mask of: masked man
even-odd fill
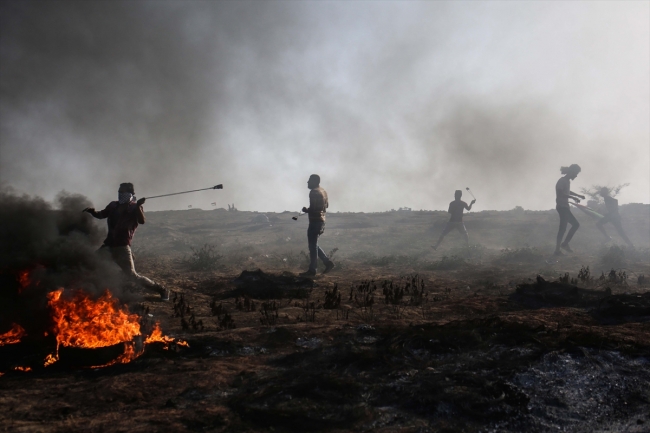
[[[108,235],[99,251],[108,250],[113,259],[128,276],[137,281],[145,287],[156,291],[160,294],[163,301],[169,301],[169,291],[161,285],[144,276],[138,274],[135,269],[131,246],[132,239],[139,224],[144,224],[145,220],[143,208],[145,197],[135,202],[134,189],[133,183],[121,183],[118,192],[118,201],[114,201],[108,204],[105,209],[98,212],[93,207],[83,210],[98,219],[107,219],[108,227]]]
[[[328,206],[328,196],[325,190],[320,187],[320,177],[314,174],[309,177],[307,186],[311,190],[309,195],[310,203],[310,208],[303,207],[302,212],[307,213],[309,218],[309,225],[307,234],[310,257],[310,266],[307,272],[300,274],[302,276],[315,276],[319,257],[324,262],[325,266],[324,274],[334,268],[334,263],[330,260],[322,249],[318,245],[318,237],[323,234],[325,226],[325,217]]]

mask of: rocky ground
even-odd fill
[[[582,225],[573,243],[575,253],[557,258],[551,256],[558,216],[553,212],[475,212],[466,217],[472,247],[464,248],[457,234],[451,233],[439,251],[430,249],[447,218],[443,212],[398,212],[330,215],[321,243],[326,251],[333,251],[337,266],[331,273],[311,280],[296,276],[306,267],[306,220],[291,221],[291,215],[199,210],[151,213],[135,237],[136,266],[141,273],[162,282],[175,292],[169,303],[134,287],[130,310],[142,313],[146,321],[160,321],[166,334],[188,341],[190,348],[149,345],[144,355],[131,363],[98,369],[85,368],[81,360],[98,354],[62,352],[59,366],[27,372],[11,371],[0,378],[0,431],[150,431],[403,431],[530,432],[563,431],[650,431],[650,282],[650,205],[623,206],[626,227],[637,248],[602,243],[592,221],[577,213]],[[0,346],[1,358],[27,356]]]

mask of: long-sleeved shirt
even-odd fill
[[[116,201],[110,203],[101,211],[92,214],[95,218],[102,219],[108,218],[108,235],[103,244],[110,247],[130,246],[135,232],[139,224],[144,224],[145,220],[143,208],[135,203],[124,204],[120,204]]]
[[[311,190],[309,196],[310,202],[310,206],[308,209],[309,222],[325,222],[326,216],[325,214],[329,204],[328,201],[328,196],[325,190],[320,187],[318,187]]]

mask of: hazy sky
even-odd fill
[[[239,209],[266,211],[296,210],[308,204],[306,182],[311,173],[319,173],[330,197],[331,211],[377,211],[406,206],[416,209],[445,209],[455,190],[470,186],[479,200],[475,209],[554,208],[554,187],[561,165],[580,164],[583,170],[571,189],[598,184],[632,183],[619,196],[621,202],[650,202],[650,1],[540,2],[397,2],[215,2],[154,0],[150,1],[1,2],[0,7],[0,183],[50,200],[61,190],[87,195],[97,208],[115,199],[119,182],[133,181],[138,197],[225,184],[223,190],[148,201],[148,210],[178,209],[235,203]]]

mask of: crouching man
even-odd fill
[[[307,186],[311,190],[309,195],[310,203],[309,208],[303,207],[302,212],[307,213],[309,218],[309,225],[307,233],[310,256],[310,265],[308,271],[299,275],[304,276],[315,276],[317,271],[318,257],[324,262],[325,266],[324,274],[334,268],[334,263],[330,260],[322,249],[318,245],[318,237],[324,233],[326,211],[328,207],[328,197],[326,191],[320,187],[320,177],[314,174],[309,177]]]
[[[133,256],[131,250],[131,243],[135,232],[139,224],[144,224],[145,220],[143,208],[145,197],[135,202],[134,189],[133,183],[121,183],[118,192],[118,201],[114,201],[108,204],[104,210],[96,211],[93,207],[83,210],[99,220],[107,218],[108,228],[108,235],[99,251],[109,250],[112,258],[129,277],[137,281],[145,287],[156,291],[160,294],[163,301],[169,301],[169,291],[163,286],[144,276],[138,274],[135,270]]]

